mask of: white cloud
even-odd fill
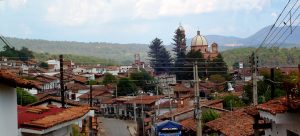
[[[0,11],[2,12],[4,9],[5,1],[4,0],[0,0]]]
[[[138,0],[136,4],[136,16],[149,19],[150,18],[155,18],[161,16],[181,16],[189,14],[198,14],[211,12],[216,11],[222,11],[243,10],[251,11],[254,10],[259,10],[259,11],[263,9],[263,7],[270,3],[270,0]]]
[[[8,0],[8,6],[12,8],[13,9],[18,9],[26,5],[27,0]]]
[[[116,19],[153,19],[165,16],[182,16],[190,14],[198,14],[211,12],[218,11],[234,11],[238,10],[255,11],[259,11],[263,9],[272,0],[62,0],[52,0],[51,3],[47,9],[47,13],[46,20],[52,22],[56,24],[70,26],[75,26],[82,25],[88,23],[106,23]]]
[[[230,25],[226,27],[214,27],[210,29],[209,30],[210,33],[213,34],[218,34],[227,35],[231,35],[231,34],[236,32],[237,30],[238,29],[234,26]]]
[[[271,15],[273,18],[279,17],[278,16],[276,12],[272,12]]]
[[[52,1],[52,2],[47,9],[47,13],[46,20],[57,24],[71,26],[76,26],[81,25],[87,23],[104,23],[108,22],[114,18],[122,16],[130,10],[130,7],[125,1],[109,0],[57,0]]]

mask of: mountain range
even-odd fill
[[[35,39],[22,39],[18,38],[6,37],[10,44],[18,49],[19,49],[23,46],[28,48],[33,51],[37,53],[60,54],[71,54],[85,56],[91,56],[108,60],[106,61],[114,60],[120,64],[129,64],[134,58],[134,54],[139,53],[142,58],[147,58],[148,44],[120,44],[116,43],[94,42],[86,43],[82,42],[68,41],[51,41]],[[239,48],[244,47],[257,47],[261,43],[263,39],[267,34],[271,27],[271,25],[260,30],[247,38],[242,38],[225,36],[215,35],[209,35],[205,36],[210,44],[213,42],[219,43],[219,50],[222,51],[229,49]],[[293,32],[293,34],[284,42],[284,47],[295,47],[300,45],[300,29],[297,27]],[[274,29],[280,30],[280,29],[289,31],[289,27],[274,27]],[[187,45],[190,45],[192,37],[187,39]],[[168,44],[167,49],[170,50],[173,46]],[[0,42],[0,46],[4,43]],[[282,34],[279,33],[278,36]]]
[[[226,36],[214,35],[207,35],[206,37],[208,41],[217,43],[221,46],[246,46],[257,47],[264,39],[266,37],[272,26],[267,26],[258,31],[252,35],[246,38],[230,37]],[[291,27],[286,26],[284,27],[274,27],[273,30],[269,35],[270,38],[267,39],[265,43],[268,44],[278,44],[291,45],[295,45],[300,44],[300,37],[299,39],[300,33],[300,28],[296,27],[291,34],[285,41],[284,40],[291,31]]]

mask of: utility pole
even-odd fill
[[[145,105],[141,104],[141,110],[142,114],[141,112],[142,120],[142,134],[145,135],[145,130],[143,129],[145,129],[144,125],[145,127],[144,116],[144,106]],[[141,96],[141,101],[143,101],[143,93]]]
[[[252,70],[252,74],[253,90],[253,104],[255,107],[258,103],[257,96],[258,98],[257,91],[257,72],[258,64],[257,66],[258,60],[258,59],[254,51],[251,55],[250,60],[250,62]],[[259,136],[259,131],[258,129],[254,129],[254,136]],[[254,122],[256,123],[256,121],[254,118]]]
[[[119,104],[117,100],[116,114],[117,118],[119,118]],[[116,100],[118,96],[117,92],[118,92],[117,84],[116,87],[116,94],[115,92]]]
[[[134,102],[133,106],[134,110],[133,108],[134,112],[134,118],[135,124],[137,122],[136,113],[136,102]]]
[[[64,73],[63,68],[63,55],[61,55],[59,56],[60,60],[60,83],[61,97],[62,108],[65,108],[65,95],[64,91],[65,87],[64,89],[64,84],[63,71]]]
[[[200,99],[199,84],[199,80],[198,71],[197,60],[194,65],[194,79],[195,87],[194,85],[196,97],[195,110],[196,115],[195,115],[197,122],[197,136],[202,136],[202,127],[201,120],[202,116],[200,105]]]
[[[158,117],[160,113],[159,108],[160,110],[159,104],[160,106],[160,98],[158,99],[157,112],[155,112],[155,122],[157,122],[157,117]],[[156,82],[156,94],[158,98],[159,96],[158,85]]]
[[[170,91],[172,90],[170,88],[168,78],[171,76],[168,75],[165,79],[166,82],[165,82],[167,86],[169,101],[169,109],[171,120],[173,120],[172,109],[172,101]]]
[[[255,53],[256,52],[253,52],[250,59],[252,67],[252,73],[253,89],[253,104],[255,107],[258,103],[257,96],[258,98],[257,91],[257,67],[258,69],[257,64],[257,60],[258,62],[257,57]]]
[[[94,107],[93,106],[92,89],[93,91],[91,82],[89,82],[90,86],[90,91],[89,95],[90,93],[89,98],[90,108]],[[90,120],[89,124],[90,132],[90,136],[93,136],[93,132],[92,121],[92,116],[90,116],[89,119]]]

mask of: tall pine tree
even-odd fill
[[[174,43],[172,44],[176,47],[173,48],[173,50],[175,53],[175,67],[173,72],[176,76],[177,80],[185,80],[186,78],[186,73],[183,71],[186,69],[182,67],[185,67],[184,63],[186,63],[186,45],[186,41],[185,32],[182,26],[179,26],[177,30],[176,28],[175,34],[173,38]]]
[[[168,73],[170,70],[171,65],[172,67],[171,60],[171,56],[170,54],[163,45],[163,41],[161,39],[157,38],[155,38],[150,44],[149,48],[150,48],[149,52],[148,53],[148,57],[150,57],[150,64],[154,69],[156,73],[157,74]]]

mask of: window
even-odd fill
[[[289,130],[287,130],[287,136],[300,136],[298,134]]]
[[[76,99],[76,94],[71,94],[71,99],[74,100]]]

